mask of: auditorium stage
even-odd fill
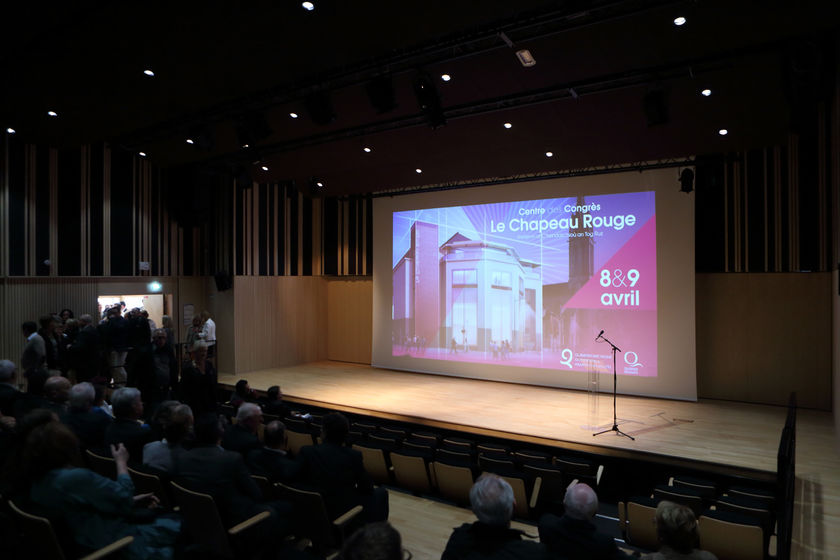
[[[708,400],[690,402],[618,395],[617,406],[620,429],[636,438],[635,442],[611,432],[595,437],[591,433],[612,427],[612,393],[593,396],[586,392],[378,369],[368,366],[338,362],[319,362],[297,366],[256,371],[242,376],[219,374],[219,383],[232,386],[239,379],[246,378],[252,388],[263,391],[272,385],[280,385],[287,400],[390,419],[545,445],[555,445],[608,456],[644,459],[679,465],[698,464],[714,472],[741,474],[772,480],[776,470],[776,458],[786,407]],[[840,461],[831,413],[799,409],[797,437],[797,497],[795,506],[794,549],[799,551],[797,558],[840,558]]]

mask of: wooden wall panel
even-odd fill
[[[327,281],[328,305],[328,358],[332,360],[371,364],[372,328],[372,280],[368,278],[336,278]]]
[[[326,318],[326,284],[324,278],[299,276],[267,277],[236,276],[234,281],[235,315],[234,323],[236,352],[234,373],[239,374],[261,369],[285,366],[327,359]]]
[[[698,274],[696,280],[698,397],[784,405],[791,391],[797,391],[799,406],[830,410],[832,405],[832,308],[825,303],[831,301],[831,273],[781,273],[777,274]]]

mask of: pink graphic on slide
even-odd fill
[[[610,258],[565,305],[566,308],[593,309],[656,309],[656,241],[655,216],[652,216],[641,229]]]

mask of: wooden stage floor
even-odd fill
[[[240,376],[219,374],[219,383],[232,386],[239,378],[246,378],[253,389],[262,390],[277,384],[289,400],[394,420],[548,445],[556,445],[609,456],[636,458],[679,464],[703,462],[706,468],[720,472],[747,472],[761,478],[772,478],[776,470],[776,455],[787,409],[783,407],[708,400],[692,402],[618,395],[617,404],[619,429],[636,438],[635,442],[611,432],[594,437],[592,433],[612,427],[612,394],[593,395],[586,392],[377,369],[369,366],[337,362],[322,362],[253,372]],[[801,409],[798,414],[797,445],[797,495],[794,540],[795,558],[840,558],[840,457],[831,413]]]

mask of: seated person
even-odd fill
[[[239,407],[236,417],[236,423],[228,428],[225,433],[222,442],[222,447],[230,451],[241,453],[244,459],[251,450],[262,448],[262,444],[258,437],[258,430],[263,420],[262,411],[258,405],[251,403],[244,403]]]
[[[539,530],[540,540],[554,556],[571,560],[601,560],[608,560],[629,558],[629,556],[620,550],[611,536],[599,532],[593,522],[598,509],[598,498],[593,489],[584,483],[573,483],[567,488],[564,499],[565,512],[562,518],[550,513],[543,515],[539,522]]]
[[[641,556],[647,560],[717,560],[715,555],[707,551],[698,550],[699,540],[698,523],[692,510],[686,506],[665,500],[658,504],[655,517],[658,539],[660,543],[659,551]]]
[[[282,394],[279,386],[275,385],[268,388],[266,396],[261,403],[264,414],[274,415],[282,419],[291,416],[292,412],[288,405],[282,400]]]
[[[545,548],[542,544],[522,539],[523,532],[509,527],[514,508],[514,494],[510,485],[497,475],[487,473],[481,475],[470,490],[470,504],[479,521],[472,523],[466,523],[455,529],[449,539],[440,560],[481,559],[545,559],[549,557]]]
[[[184,404],[177,404],[172,410],[163,428],[164,436],[163,440],[147,443],[143,449],[143,465],[160,471],[171,472],[173,468],[173,454],[183,451],[183,444],[191,433],[194,421],[192,412],[189,406]]]
[[[229,400],[229,404],[235,408],[239,407],[244,403],[252,403],[257,401],[255,393],[250,387],[247,380],[241,379],[235,384],[235,388]]]
[[[329,515],[336,518],[357,505],[362,505],[365,510],[364,516],[368,522],[383,521],[388,518],[388,495],[384,488],[375,488],[371,478],[364,468],[362,456],[360,452],[344,445],[349,431],[349,422],[341,413],[331,413],[324,416],[322,429],[323,443],[314,446],[310,445],[302,447],[297,459],[301,469],[301,479],[322,494]]]
[[[369,523],[356,531],[345,541],[339,556],[339,560],[403,560],[403,551],[400,533],[387,522]]]
[[[192,449],[176,454],[174,458],[172,476],[175,481],[192,490],[209,494],[214,498],[225,527],[231,527],[263,511],[272,511],[272,519],[249,530],[249,534],[256,529],[255,537],[261,542],[269,538],[275,538],[286,534],[290,525],[286,518],[291,509],[290,505],[284,502],[261,504],[262,495],[245,465],[243,457],[238,453],[221,449],[220,444],[224,432],[221,420],[213,413],[203,413],[196,418],[194,445]]]
[[[272,481],[285,483],[293,481],[299,473],[300,465],[289,457],[287,453],[287,444],[288,438],[285,431],[285,425],[281,422],[276,420],[269,423],[264,429],[264,446],[259,449],[254,449],[249,452],[246,458],[247,465],[253,474],[267,477]]]
[[[49,422],[31,430],[27,438],[23,454],[24,465],[33,482],[30,492],[32,501],[51,512],[54,517],[67,524],[76,543],[84,549],[98,549],[123,536],[133,536],[134,540],[123,552],[124,557],[133,560],[155,559],[168,560],[173,558],[173,548],[180,531],[180,521],[172,517],[160,516],[141,524],[131,521],[135,506],[145,501],[154,506],[157,500],[150,494],[135,496],[133,484],[127,470],[128,453],[122,444],[111,449],[116,463],[117,479],[113,480],[101,476],[88,469],[71,467],[78,453],[79,444],[75,435],[65,426],[57,422]]]
[[[71,388],[69,396],[69,409],[67,413],[61,416],[61,421],[71,429],[79,439],[83,449],[99,450],[104,444],[105,433],[112,420],[109,416],[97,413],[92,410],[95,397],[95,390],[92,384],[82,381]]]
[[[144,409],[140,391],[135,388],[127,387],[122,387],[113,392],[112,399],[112,405],[115,419],[108,427],[105,434],[105,445],[114,445],[122,442],[128,450],[129,456],[139,463],[142,459],[143,446],[152,440],[151,430],[146,426],[142,425],[140,421],[143,415]]]

